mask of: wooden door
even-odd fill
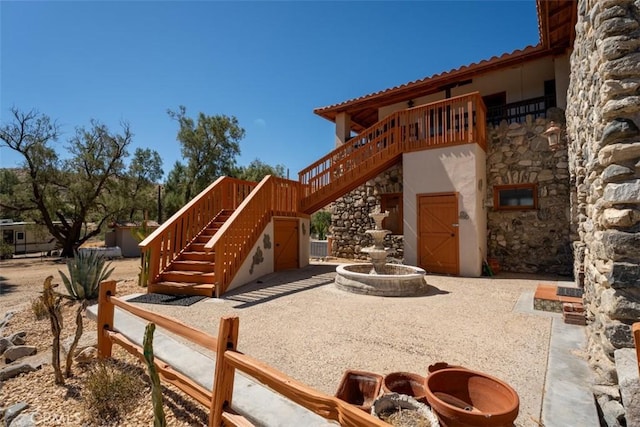
[[[274,219],[274,270],[277,271],[295,268],[299,268],[298,255],[298,220],[293,218]]]
[[[459,239],[457,194],[435,194],[433,195],[418,195],[418,225],[419,229],[418,244],[418,252],[419,266],[431,273],[451,274],[455,275],[459,274]]]

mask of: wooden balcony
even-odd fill
[[[473,93],[432,103],[393,113],[320,159],[299,173],[302,194],[300,202],[300,211],[309,214],[314,212],[342,195],[374,177],[401,159],[403,153],[463,144],[477,143],[486,151],[486,109],[479,92]]]

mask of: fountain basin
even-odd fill
[[[418,267],[394,264],[386,264],[375,274],[369,274],[374,266],[370,263],[360,263],[358,264],[345,264],[339,265],[336,269],[335,285],[339,289],[354,293],[378,296],[415,296],[424,295],[429,290],[425,278],[426,271]]]

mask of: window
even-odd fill
[[[20,241],[24,240],[24,232],[17,232],[16,235],[16,240]]]
[[[388,211],[390,215],[383,220],[383,228],[391,231],[392,234],[397,235],[403,234],[403,215],[402,210],[403,202],[402,193],[381,194],[381,212]]]
[[[516,184],[514,185],[510,185],[494,186],[494,209],[499,210],[516,210],[537,209],[537,184]]]

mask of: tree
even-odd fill
[[[310,224],[311,232],[312,234],[316,234],[320,240],[325,240],[327,232],[331,223],[331,213],[327,211],[318,211],[311,216]]]
[[[179,123],[179,130],[176,138],[182,146],[181,153],[186,162],[183,169],[185,173],[184,192],[184,201],[188,201],[219,177],[233,174],[236,163],[236,156],[240,154],[239,142],[245,135],[244,129],[240,127],[236,117],[223,115],[208,116],[203,113],[199,113],[196,123],[192,118],[186,116],[186,110],[185,106],[180,106],[177,111],[168,110],[168,115]],[[182,168],[183,164],[177,163],[174,167]]]
[[[161,179],[163,174],[161,157],[156,151],[149,149],[136,148],[132,159],[129,165],[125,179],[123,181],[127,187],[124,193],[131,202],[128,220],[133,221],[137,219],[146,219],[145,212],[152,211],[156,208],[156,193],[157,183]],[[144,214],[139,218],[135,217],[136,212],[141,212]]]
[[[125,157],[133,136],[128,124],[122,123],[122,134],[113,133],[104,125],[92,119],[90,128],[79,127],[69,141],[68,148],[69,158],[61,161],[50,143],[59,137],[59,128],[49,117],[34,110],[24,113],[12,107],[12,121],[0,127],[0,141],[23,156],[28,184],[30,188],[28,200],[21,206],[14,206],[18,211],[31,213],[36,221],[45,225],[61,245],[63,256],[72,257],[77,247],[90,238],[100,233],[104,222],[128,210],[127,199],[117,197],[119,179],[123,176]],[[91,229],[85,226],[88,221],[93,221],[96,225]]]
[[[168,218],[180,209],[186,202],[185,198],[187,185],[186,172],[186,167],[177,160],[173,168],[170,172],[164,185],[165,191],[163,201],[164,217]]]
[[[254,159],[248,166],[238,168],[234,175],[236,177],[247,181],[260,182],[265,176],[270,175],[281,177],[285,177],[285,169],[284,165],[279,164],[275,166],[272,166],[265,163],[258,159]]]

